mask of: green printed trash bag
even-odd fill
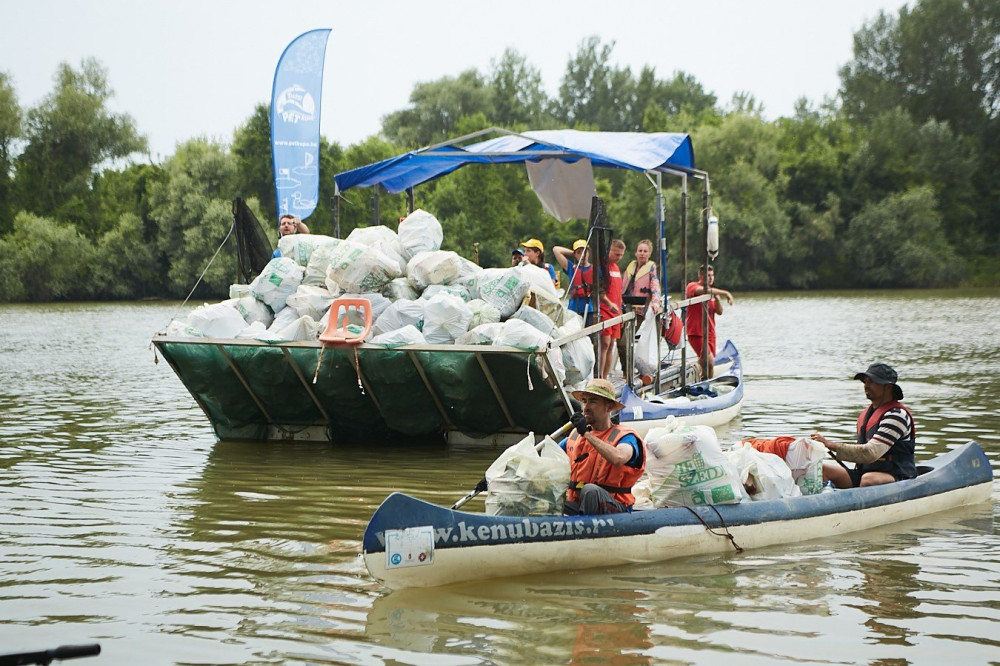
[[[566,453],[547,435],[537,451],[532,432],[522,440],[505,450],[487,470],[486,475],[488,490],[486,501],[486,514],[491,515],[523,516],[538,515],[561,515],[570,476],[570,463]]]
[[[708,426],[676,426],[676,421],[667,427],[650,429],[646,439],[647,455],[646,473],[640,481],[636,508],[650,508],[647,502],[658,508],[672,506],[739,503],[743,496],[742,486],[734,467],[721,449],[714,429]],[[639,500],[641,495],[645,501],[640,505]]]

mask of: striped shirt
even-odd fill
[[[869,441],[881,443],[886,447],[886,451],[899,440],[909,438],[912,433],[912,424],[910,416],[904,409],[894,408],[885,413],[879,423],[878,429]]]

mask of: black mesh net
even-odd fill
[[[233,212],[238,255],[239,271],[243,280],[248,284],[265,267],[272,257],[273,249],[263,229],[255,216],[242,198],[236,198],[233,202]]]

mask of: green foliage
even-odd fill
[[[225,238],[232,224],[231,194],[237,187],[237,166],[235,160],[222,145],[203,139],[195,139],[179,145],[175,154],[163,164],[165,180],[153,184],[150,195],[151,215],[159,227],[158,250],[164,256],[169,267],[165,286],[169,295],[179,297],[186,294]],[[233,251],[219,255],[196,294],[225,294],[236,273],[236,257]]]
[[[275,199],[274,172],[271,147],[270,118],[270,106],[260,102],[246,121],[235,130],[231,150],[237,169],[237,191],[232,194],[245,199],[255,198],[260,202],[267,222],[277,221],[277,209]]]
[[[895,287],[932,287],[950,284],[963,273],[963,268],[955,253],[947,244],[933,191],[930,187],[921,187],[887,197],[883,200],[869,205],[851,221],[845,241],[845,255],[851,258],[849,280],[856,286]]]
[[[95,294],[93,275],[95,252],[94,245],[71,226],[22,211],[15,219],[13,232],[0,241],[0,251],[5,260],[0,271],[0,301],[22,300],[33,301],[84,300]]]
[[[20,137],[22,132],[22,113],[17,100],[16,92],[11,84],[9,75],[0,71],[0,236],[10,231],[13,226],[13,209],[11,203],[13,192],[12,174],[13,160],[12,152],[14,141]]]
[[[488,114],[493,105],[493,89],[487,85],[484,77],[474,70],[468,70],[455,77],[444,77],[436,81],[416,84],[410,98],[412,107],[386,115],[383,124],[383,134],[396,144],[411,149],[437,143],[453,137],[455,128],[461,117],[479,112]]]
[[[131,116],[111,113],[106,107],[113,94],[109,87],[105,70],[94,59],[85,59],[78,71],[64,63],[57,72],[55,89],[38,107],[28,110],[26,122],[26,147],[16,161],[16,189],[20,206],[35,213],[71,223],[85,235],[95,238],[103,231],[94,225],[95,218],[90,214],[95,202],[91,187],[93,175],[100,165],[146,149],[146,140],[138,134]]]

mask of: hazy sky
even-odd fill
[[[883,10],[894,15],[905,2],[877,0],[702,0],[698,2],[612,0],[559,2],[543,0],[464,1],[432,0],[350,2],[302,0],[266,3],[255,0],[0,0],[0,70],[11,74],[21,107],[31,107],[51,92],[57,64],[67,62],[77,68],[84,57],[95,57],[106,67],[115,96],[111,108],[133,115],[140,131],[148,136],[154,158],[172,155],[177,143],[199,135],[230,141],[233,130],[250,115],[256,103],[269,101],[274,69],[285,46],[303,31],[325,27],[333,29],[327,49],[321,126],[324,137],[347,146],[377,132],[383,115],[405,107],[414,84],[457,74],[472,67],[485,74],[508,46],[516,49],[540,70],[546,90],[555,95],[567,63],[587,36],[598,35],[604,43],[615,42],[612,61],[637,73],[645,65],[653,66],[661,79],[678,70],[689,73],[724,104],[738,91],[747,91],[763,104],[768,118],[790,114],[799,97],[818,103],[837,92],[839,68],[851,58],[853,33]]]

